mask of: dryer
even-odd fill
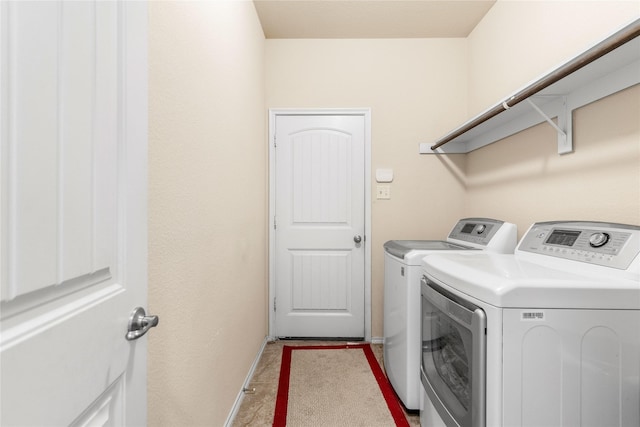
[[[477,251],[484,250],[501,253],[512,253],[517,243],[517,230],[514,224],[494,219],[484,218],[466,218],[458,220],[445,240],[392,240],[385,243],[384,316],[383,320],[384,334],[383,357],[385,369],[390,382],[406,408],[416,410],[420,409],[420,292],[421,262],[423,257],[429,254],[456,251]]]
[[[421,286],[421,324],[422,336],[421,379],[424,386],[424,406],[421,412],[421,424],[433,426],[573,426],[640,426],[640,226],[594,222],[570,221],[536,223],[531,226],[512,255],[477,253],[438,254],[424,258]]]

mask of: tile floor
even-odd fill
[[[282,349],[283,345],[297,345],[344,344],[340,342],[301,341],[280,340],[267,343],[255,371],[248,389],[253,391],[246,393],[232,425],[236,427],[272,426],[279,377]],[[411,426],[419,426],[419,411],[404,411]],[[372,344],[372,349],[383,369],[383,353],[381,344]]]

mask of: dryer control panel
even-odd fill
[[[459,220],[449,234],[448,238],[467,242],[471,242],[483,245],[487,245],[504,222],[499,220],[495,220],[486,218],[468,218]]]
[[[620,269],[627,269],[640,252],[640,227],[629,225],[594,222],[577,222],[553,222],[535,223],[521,240],[518,250],[605,266]]]
[[[447,241],[464,245],[469,245],[475,248],[481,249],[498,253],[512,254],[517,244],[517,228],[515,224],[490,218],[465,218],[458,221],[448,235]]]

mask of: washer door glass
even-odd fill
[[[469,361],[472,339],[471,332],[459,326],[443,313],[437,309],[431,320],[431,342],[434,343],[431,353],[431,360],[439,377],[453,393],[462,407],[468,411],[471,404],[471,368]]]
[[[483,336],[474,339],[474,333],[484,335],[484,326],[478,327],[476,317],[484,318],[484,312],[478,308],[473,311],[454,302],[429,287],[429,291],[425,293],[423,285],[422,306],[422,371],[427,383],[425,388],[441,417],[449,425],[470,426],[483,425],[485,419],[477,419],[478,410],[484,413],[484,408],[477,408],[478,404],[484,406],[484,384],[475,384],[483,381],[483,376],[478,372],[480,363],[485,360],[473,360],[478,350],[473,348]],[[485,350],[481,344],[479,350]]]

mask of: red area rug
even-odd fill
[[[355,345],[303,346],[284,346],[273,425],[274,427],[311,425],[334,426],[346,425],[353,426],[409,426],[399,401],[374,355],[369,343]]]

